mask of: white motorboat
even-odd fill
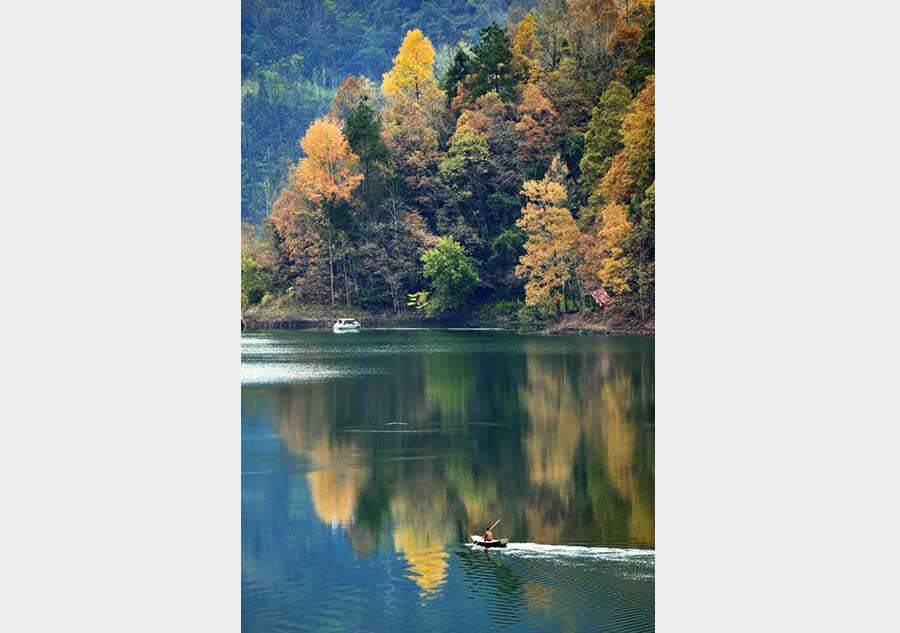
[[[360,323],[356,320],[351,318],[341,318],[333,325],[333,331],[336,332],[358,331],[361,327]]]

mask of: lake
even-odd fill
[[[623,631],[654,630],[654,339],[645,337],[557,337],[468,330],[367,330],[342,334],[312,330],[242,334],[242,630],[247,631]],[[499,518],[494,536],[511,540],[508,548],[485,551],[467,545],[470,534],[480,534]]]

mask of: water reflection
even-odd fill
[[[267,348],[252,338],[254,352],[244,357],[245,364],[266,363],[268,375],[277,375],[279,362],[287,376],[303,375],[302,364],[333,369],[338,373],[294,384],[245,386],[242,391],[243,419],[273,429],[287,451],[244,458],[258,469],[265,458],[270,469],[303,477],[317,522],[346,536],[357,561],[390,551],[400,558],[420,600],[431,601],[446,589],[454,550],[464,567],[480,574],[485,552],[459,551],[459,544],[502,516],[497,533],[519,543],[576,544],[653,548],[654,544],[653,341],[622,339],[562,339],[430,332],[377,334],[363,332],[349,343],[336,343],[326,334],[304,333],[277,345],[277,363],[257,350]],[[493,584],[507,589],[533,617],[542,618],[557,591],[541,574],[512,574],[503,564],[495,565]],[[245,567],[253,567],[254,546],[245,540]],[[284,540],[275,527],[253,538]],[[336,345],[353,345],[351,352]]]

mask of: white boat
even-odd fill
[[[334,324],[333,329],[334,332],[338,332],[355,331],[359,330],[361,327],[360,323],[354,319],[350,318],[343,318],[339,320]]]

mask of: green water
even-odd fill
[[[548,337],[481,331],[366,331],[342,334],[316,330],[242,335],[242,628],[246,631],[454,631],[489,630],[650,631],[654,625],[654,342],[653,338]],[[508,549],[486,552],[468,547],[469,534],[479,534],[498,518],[503,518],[494,535],[511,539]]]

